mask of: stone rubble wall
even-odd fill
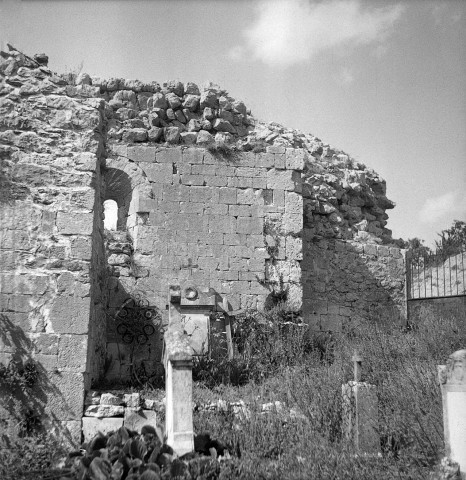
[[[336,239],[315,239],[311,229],[304,228],[304,258],[301,265],[303,273],[303,310],[305,322],[319,330],[329,330],[338,332],[349,331],[363,319],[393,321],[403,323],[406,317],[405,280],[405,260],[402,252],[398,247],[373,244],[362,244],[356,241]]]
[[[80,441],[80,436],[84,391],[100,374],[105,351],[105,324],[102,320],[105,290],[102,270],[105,260],[99,237],[102,226],[102,212],[99,188],[101,158],[104,151],[102,125],[105,104],[101,98],[68,98],[63,81],[43,65],[14,50],[3,56],[0,66],[0,151],[1,171],[0,184],[0,361],[5,364],[11,360],[32,358],[39,366],[39,378],[31,393],[24,398],[25,405],[41,418],[51,432],[55,428],[71,441]],[[6,396],[0,403],[0,429],[11,432],[22,418],[18,418],[10,401]]]

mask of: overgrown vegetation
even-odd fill
[[[207,150],[214,156],[218,158],[222,157],[231,159],[235,157],[236,151],[236,146],[228,144],[224,142],[215,142],[207,145]]]
[[[61,459],[66,458],[67,453],[65,448],[61,445],[52,437],[44,435],[26,436],[17,441],[9,449],[0,449],[0,477],[2,480],[45,479],[57,479],[62,478],[65,472],[60,468],[58,468]]]
[[[240,387],[216,387],[212,390],[200,389],[197,394],[205,401],[221,397],[232,401],[242,397],[250,409],[250,416],[237,417],[230,411],[214,413],[200,411],[195,418],[197,427],[221,438],[240,461],[236,473],[241,478],[301,478],[426,478],[443,454],[442,406],[437,376],[437,365],[443,363],[452,352],[465,347],[465,338],[459,334],[459,319],[438,317],[426,310],[421,316],[422,320],[414,329],[408,330],[384,323],[365,322],[355,327],[349,335],[316,336],[306,330],[298,330],[275,315],[275,326],[265,330],[262,325],[252,332],[244,328],[246,344],[239,355],[244,360],[258,356],[245,371],[250,383]],[[341,385],[352,378],[352,356],[355,349],[363,354],[363,380],[377,385],[382,458],[355,457],[342,434],[342,406]],[[287,408],[301,412],[307,420],[294,421],[278,413],[265,416],[260,409],[260,404],[276,400],[283,402]]]
[[[39,376],[39,371],[37,365],[31,358],[24,361],[18,358],[14,358],[6,365],[0,364],[0,394],[1,406],[10,412],[11,416],[16,419],[17,423],[16,429],[19,436],[27,436],[37,431],[41,425],[40,416],[39,412],[34,411],[28,404],[27,399],[31,394],[33,387],[37,381]]]
[[[126,479],[190,478],[231,479],[369,479],[378,478],[427,479],[444,453],[441,397],[437,377],[437,364],[443,364],[451,353],[466,346],[457,319],[438,316],[427,310],[418,317],[422,319],[413,329],[402,329],[397,322],[392,324],[374,319],[353,326],[350,332],[339,334],[312,333],[302,322],[299,315],[287,311],[281,306],[264,313],[248,312],[239,317],[232,330],[236,345],[235,360],[218,359],[206,360],[195,368],[194,400],[198,406],[223,399],[228,407],[214,411],[198,408],[194,415],[196,433],[206,432],[223,443],[230,456],[202,461],[206,468],[202,472],[178,465],[182,473],[175,478],[170,466],[149,474],[141,467]],[[363,357],[362,380],[376,385],[379,405],[378,418],[382,455],[377,457],[355,455],[345,438],[342,429],[342,404],[341,385],[352,379],[352,356],[356,349]],[[103,469],[97,476],[89,471],[79,478],[76,473],[62,478],[85,479],[124,479],[124,475],[111,474]],[[261,408],[264,403],[280,401],[283,409],[274,409],[265,414]],[[244,401],[244,408],[236,411],[228,402]],[[105,463],[105,453],[93,453],[89,458],[99,457]],[[132,463],[131,454],[126,454],[127,462]]]

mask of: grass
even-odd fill
[[[215,387],[207,388],[205,384],[198,383],[194,395],[199,403],[206,403],[220,398],[231,401],[242,399],[250,406],[251,415],[246,419],[238,419],[229,412],[208,413],[201,411],[195,415],[195,429],[209,432],[212,436],[223,440],[241,461],[243,479],[261,474],[263,478],[418,478],[426,478],[444,454],[441,396],[437,378],[437,364],[443,364],[451,353],[465,347],[465,338],[460,336],[457,320],[435,316],[427,310],[421,315],[422,321],[409,331],[402,331],[398,326],[368,322],[353,329],[350,335],[341,335],[325,342],[296,328],[282,329],[276,321],[265,333],[248,334],[248,343],[240,355],[245,364],[253,365],[247,385]],[[341,429],[342,411],[341,385],[352,378],[352,356],[355,349],[363,355],[363,380],[377,386],[379,427],[383,457],[379,458],[356,457],[344,440]],[[260,404],[279,399],[289,408],[294,408],[306,416],[307,422],[287,420],[278,412],[264,416],[260,411]],[[271,316],[280,319],[280,311],[275,311]],[[262,378],[257,376],[259,370],[263,373]]]
[[[376,319],[356,326],[348,334],[332,335],[314,334],[299,322],[301,318],[279,307],[265,313],[249,312],[239,317],[233,332],[237,347],[234,364],[220,359],[197,365],[194,372],[194,402],[199,405],[222,400],[229,402],[244,401],[248,409],[241,415],[236,414],[231,407],[215,412],[198,409],[194,414],[195,433],[208,432],[211,437],[222,442],[231,454],[231,458],[217,461],[208,475],[200,478],[223,479],[374,479],[427,479],[444,454],[441,395],[437,379],[437,364],[443,364],[451,353],[465,347],[465,338],[459,335],[459,319],[438,316],[427,310],[420,315],[421,320],[414,329],[404,330]],[[378,427],[381,438],[381,456],[357,455],[345,439],[342,430],[342,408],[341,385],[352,379],[352,356],[355,349],[363,356],[362,379],[377,386],[378,402]],[[283,411],[262,412],[262,404],[278,400],[283,403]],[[288,414],[291,408],[305,417],[296,418]],[[223,383],[228,377],[231,383]]]

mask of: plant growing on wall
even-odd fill
[[[15,416],[19,421],[18,426],[19,433],[22,435],[28,435],[34,432],[40,424],[40,418],[37,411],[36,413],[26,405],[24,400],[31,392],[38,379],[39,373],[37,365],[31,358],[23,362],[17,359],[13,359],[6,365],[0,364],[0,391],[6,393],[6,397],[4,403],[6,407],[14,410]]]

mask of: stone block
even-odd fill
[[[238,167],[235,173],[237,177],[256,177],[265,176],[266,172],[266,168],[245,167]]]
[[[199,186],[204,185],[205,177],[202,175],[183,174],[182,176],[181,174],[181,180],[182,184],[187,185],[195,185]]]
[[[39,353],[47,355],[57,355],[58,351],[59,335],[43,333],[38,334],[33,334],[30,336],[33,347],[33,350],[35,353]]]
[[[227,177],[232,176],[230,177],[235,176],[235,174],[236,168],[233,166],[225,165],[221,164],[223,165],[219,165],[215,166],[215,175]],[[207,173],[211,174],[212,170],[212,166],[210,165],[206,165],[206,166],[210,171],[210,173],[208,171]]]
[[[286,236],[285,253],[287,259],[292,260],[297,260],[299,261],[303,259],[303,247],[301,238],[297,238],[290,236]]]
[[[202,164],[203,162],[204,154],[204,150],[202,149],[191,147],[193,148],[187,148],[183,149],[182,154],[182,159],[183,163],[194,164]]]
[[[170,148],[162,149],[156,152],[156,162],[161,163],[182,163],[183,159],[181,147]],[[186,150],[191,150],[190,148]]]
[[[172,164],[168,163],[142,163],[141,166],[146,175],[149,180],[154,183],[171,184],[173,183],[173,168]]]
[[[58,359],[57,355],[34,354],[33,357],[34,361],[41,365],[44,370],[48,372],[54,371],[55,372],[57,370],[58,366]]]
[[[263,177],[255,177],[251,178],[251,184],[250,186],[255,189],[266,189],[267,187],[267,180],[265,176]]]
[[[98,157],[94,153],[88,152],[83,152],[73,157],[75,167],[74,168],[79,171],[84,171],[95,172],[98,164]]]
[[[372,255],[376,256],[377,254],[377,245],[370,244],[366,244],[363,248],[363,253],[366,255]]]
[[[120,395],[115,395],[111,393],[102,393],[100,397],[100,405],[106,405],[119,406],[123,405],[124,402]]]
[[[301,234],[303,227],[303,215],[293,214],[294,215],[283,215],[283,230],[285,234]]]
[[[209,221],[209,231],[216,233],[224,233],[228,234],[235,233],[236,226],[236,222],[234,218],[229,216],[221,215],[211,215],[208,217]]]
[[[120,405],[90,405],[86,407],[84,412],[84,416],[91,417],[95,417],[99,418],[110,417],[123,416],[125,411],[125,407]]]
[[[233,188],[224,187],[219,189],[219,201],[220,203],[229,204],[236,204],[237,200],[237,189]]]
[[[240,234],[244,234],[259,235],[263,233],[264,225],[263,218],[249,217],[238,217],[236,225],[236,233]]]
[[[227,186],[227,176],[207,175],[203,177],[204,179],[205,185],[209,186],[218,187],[223,187]]]
[[[245,243],[246,241],[246,237],[245,235],[233,234],[225,234],[224,237],[224,242],[222,242],[226,245],[241,245]]]
[[[180,169],[180,173],[191,173],[195,175],[212,175],[216,174],[217,170],[217,167],[210,165],[198,164],[194,164],[196,165],[187,165],[189,166],[191,171],[189,172],[181,172],[181,167]]]
[[[197,214],[202,214],[204,211],[204,204],[202,203],[188,202],[180,202],[179,209],[180,207],[180,213]]]
[[[8,310],[16,312],[25,313],[31,312],[35,308],[36,300],[34,296],[30,295],[18,295],[10,294],[8,298]]]
[[[262,195],[262,190],[256,190],[251,188],[242,189],[237,191],[237,203],[241,205],[264,205],[264,199]]]
[[[92,239],[88,237],[73,237],[71,240],[71,256],[75,258],[80,258],[78,259],[90,261],[92,254]]]
[[[60,294],[64,294],[82,297],[88,296],[90,293],[90,283],[88,283],[81,278],[71,272],[65,272],[60,274],[57,280],[57,289]]]
[[[163,201],[178,202],[184,200],[186,201],[189,194],[190,188],[185,186],[184,187],[180,185],[176,184],[174,185],[164,184],[162,188],[162,197]]]
[[[272,169],[267,171],[267,189],[276,189],[288,191],[292,191],[296,190],[297,178],[301,176],[295,172],[291,170],[282,170]]]
[[[228,209],[229,205],[225,204],[211,204],[204,209],[204,214],[207,215],[221,215],[225,216],[228,215]]]
[[[156,154],[156,146],[140,146],[128,146],[127,151],[127,157],[131,160],[135,162],[147,162],[151,163],[155,162]]]
[[[282,154],[274,154],[274,160],[275,168],[280,169],[285,169],[286,167],[286,156],[283,152]]]
[[[157,425],[157,413],[153,410],[136,410],[127,408],[125,412],[124,421],[124,426],[130,430],[140,433],[142,426],[149,425],[155,428]]]
[[[269,168],[273,168],[275,165],[275,159],[273,154],[271,153],[259,153],[255,155],[254,164],[258,167]]]
[[[84,439],[84,442],[88,442],[99,432],[105,435],[109,433],[117,430],[123,426],[124,417],[118,418],[105,418],[83,417],[82,420],[82,431]]]
[[[49,325],[51,329],[51,333],[86,334],[87,334],[89,329],[90,301],[89,297],[79,298],[81,297],[67,296],[58,296],[54,301],[51,309],[49,319]]]
[[[124,394],[123,399],[123,401],[127,407],[135,408],[139,408],[141,402],[141,398],[139,393],[133,393],[129,394]]]
[[[43,379],[44,385],[40,383],[36,387],[42,391],[47,391],[44,408],[44,413],[60,421],[71,420],[78,420],[82,417],[84,398],[85,386],[84,375],[79,373],[60,372],[50,371],[47,380]],[[44,395],[38,395],[39,399]]]
[[[93,213],[72,213],[58,212],[56,221],[58,230],[59,233],[65,235],[91,235],[93,228]]]
[[[48,286],[50,277],[47,275],[21,274],[10,274],[2,273],[0,276],[0,292],[8,294],[14,293],[24,295],[33,294],[40,295],[44,294]]]
[[[285,191],[281,189],[277,189],[273,190],[273,205],[276,206],[281,207],[285,207]]]
[[[218,201],[218,196],[219,192],[218,192],[212,187],[193,186],[189,188],[189,200],[193,202],[197,202],[204,203],[214,202]]]
[[[280,145],[273,145],[267,147],[266,150],[267,153],[276,154],[284,154],[286,150],[285,147],[284,147]]]
[[[15,270],[18,265],[19,267],[21,257],[20,255],[13,251],[0,251],[0,263],[2,270],[7,271]]]
[[[285,153],[286,163],[286,169],[292,169],[302,171],[304,167],[305,160],[307,156],[304,149],[287,148]]]
[[[303,200],[301,195],[297,193],[293,192],[285,192],[285,210],[286,214],[303,215]]]
[[[80,447],[82,439],[82,420],[70,420],[66,421],[59,421],[55,423],[55,428],[52,430],[46,429],[53,434],[58,433],[54,436],[60,437],[60,442],[65,448],[69,449],[73,448],[75,449]]]

